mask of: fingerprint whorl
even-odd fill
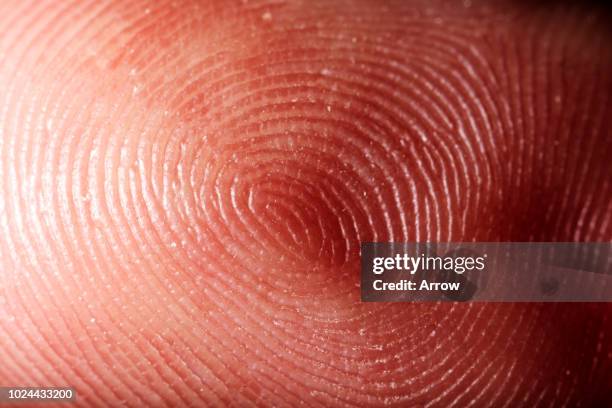
[[[283,62],[267,63],[264,71],[254,64],[263,57],[257,55],[237,67],[250,67],[246,72],[213,71],[196,89],[215,89],[205,85],[210,78],[229,77],[247,91],[237,92],[229,85],[216,94],[209,93],[207,116],[218,119],[208,125],[204,136],[195,134],[194,148],[186,148],[195,156],[180,183],[194,197],[189,200],[195,207],[189,225],[195,228],[205,227],[202,238],[224,241],[229,257],[258,258],[265,254],[294,266],[301,264],[339,267],[354,259],[361,241],[445,240],[458,235],[465,226],[466,209],[457,210],[465,201],[479,207],[479,188],[486,189],[491,180],[484,166],[475,165],[475,151],[484,149],[480,129],[474,124],[464,124],[465,109],[474,109],[480,115],[493,107],[472,106],[462,98],[469,92],[487,93],[487,89],[475,77],[451,82],[441,78],[453,78],[444,65],[436,70],[418,62],[410,69],[397,63],[383,66],[376,62],[384,54],[388,60],[390,50],[377,51],[372,45],[372,55],[362,54],[359,61],[350,62],[351,52],[335,52],[335,62],[312,63],[312,55],[322,51],[313,49],[283,51],[279,46],[270,59]],[[433,43],[411,51],[409,55],[423,55],[424,51],[447,46],[446,54],[457,54],[456,44]],[[450,143],[453,129],[461,135],[460,140]]]

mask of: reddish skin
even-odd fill
[[[612,55],[604,12],[562,6],[530,9],[511,3],[462,5],[425,2],[344,2],[264,3],[256,2],[181,3],[5,2],[0,5],[0,268],[1,385],[75,386],[79,405],[285,405],[518,406],[609,405],[612,383],[610,306],[574,304],[361,304],[358,289],[358,243],[366,240],[605,241],[612,239],[611,133]]]

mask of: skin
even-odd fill
[[[316,406],[610,406],[612,367],[610,304],[368,304],[359,301],[359,242],[368,241],[609,241],[612,237],[611,135],[612,54],[606,9],[566,4],[399,2],[178,2],[0,2],[0,386],[74,386],[81,406],[307,405]]]

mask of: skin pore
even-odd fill
[[[611,131],[612,51],[606,10],[563,3],[400,1],[155,1],[5,1],[0,3],[0,364],[1,386],[74,386],[78,405],[179,406],[185,405],[370,406],[608,406],[612,384],[610,304],[367,304],[359,301],[359,242],[374,241],[609,241],[612,237]]]

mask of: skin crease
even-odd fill
[[[317,2],[37,2],[0,2],[0,289],[0,384],[4,386],[74,386],[79,406],[239,406],[262,405],[293,406],[609,406],[612,386],[610,304],[364,304],[359,301],[358,247],[360,241],[609,241],[612,237],[611,135],[612,55],[605,11],[562,3],[533,6],[511,2]]]

